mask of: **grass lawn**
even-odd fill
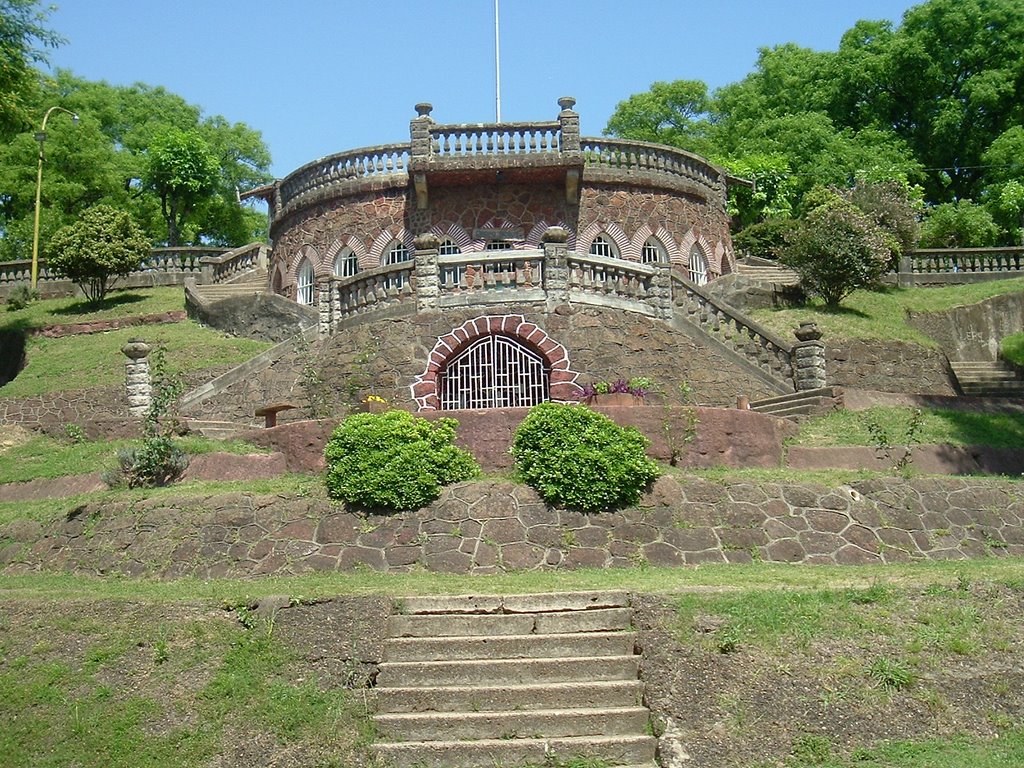
[[[889,288],[879,291],[857,291],[843,301],[842,307],[834,311],[827,311],[819,301],[812,301],[805,307],[786,309],[762,309],[750,311],[750,316],[785,338],[791,338],[792,331],[802,322],[815,321],[827,339],[885,339],[914,343],[935,348],[936,342],[913,328],[906,320],[906,311],[922,312],[937,311],[975,303],[994,296],[1024,290],[1024,277],[966,285],[931,288]]]
[[[228,337],[190,321],[178,323],[125,328],[113,331],[56,338],[31,337],[26,344],[27,365],[15,379],[0,388],[0,397],[30,397],[57,391],[123,386],[125,357],[119,349],[131,338],[144,338],[152,347],[164,347],[169,373],[186,373],[219,366],[239,364],[271,346],[268,342]],[[113,291],[97,306],[82,299],[68,298],[39,300],[19,311],[0,313],[0,330],[27,330],[52,325],[119,318],[184,309],[184,294],[180,286]]]

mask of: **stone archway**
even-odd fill
[[[443,397],[438,390],[448,363],[467,352],[475,343],[490,337],[499,337],[521,345],[524,352],[535,357],[545,370],[547,377],[547,399],[564,402],[575,401],[581,389],[575,382],[579,374],[571,370],[568,352],[564,346],[550,338],[544,330],[521,315],[482,316],[469,320],[438,339],[428,358],[427,366],[411,386],[412,396],[420,410],[441,410]],[[510,404],[516,402],[516,397],[506,397],[504,401]]]

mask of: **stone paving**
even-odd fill
[[[397,571],[420,570],[467,573],[586,567],[689,566],[707,563],[762,561],[841,564],[886,563],[1024,554],[1024,488],[1013,482],[958,478],[865,480],[835,489],[809,484],[712,482],[690,478],[665,477],[658,480],[639,506],[615,513],[589,514],[549,508],[528,487],[494,481],[460,484],[447,489],[438,501],[423,510],[386,516],[357,514],[327,500],[288,495],[226,494],[202,497],[159,497],[140,501],[82,505],[48,528],[32,521],[15,521],[0,529],[0,565],[7,573],[41,569],[137,575],[216,577],[369,569]]]

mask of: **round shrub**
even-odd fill
[[[580,405],[545,403],[533,407],[516,432],[511,449],[519,475],[550,504],[588,511],[599,511],[637,503],[644,488],[661,474],[658,465],[646,456],[647,439],[634,428],[622,428],[605,416]]]
[[[366,507],[396,510],[409,510],[423,507],[438,497],[442,486],[471,478],[479,473],[479,467],[471,455],[453,444],[457,423],[454,419],[442,418],[433,423],[404,411],[394,410],[379,414],[356,414],[347,418],[334,430],[325,450],[327,466],[326,485],[330,496]]]

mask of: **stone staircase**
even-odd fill
[[[985,397],[1019,398],[1024,397],[1024,378],[1017,369],[1005,361],[971,361],[951,362],[951,366],[960,391],[964,396]]]
[[[268,269],[260,267],[241,273],[230,281],[205,285],[195,285],[192,291],[203,303],[208,304],[238,296],[248,296],[265,293],[268,280]]]
[[[604,765],[654,768],[656,738],[648,734],[649,711],[642,705],[643,684],[638,678],[639,658],[635,653],[628,594],[621,591],[538,595],[433,597],[406,598],[398,604],[399,613],[392,615],[376,688],[378,742],[373,746],[382,764],[390,768],[492,768],[551,767],[578,757],[602,760]]]
[[[795,392],[780,396],[763,399],[749,403],[750,409],[767,415],[796,420],[800,417],[824,414],[840,406],[842,402],[842,393],[840,389],[835,387],[824,387],[818,389]]]
[[[737,266],[737,273],[750,279],[776,285],[789,286],[799,284],[799,277],[796,272],[780,265],[751,264],[739,262]]]

